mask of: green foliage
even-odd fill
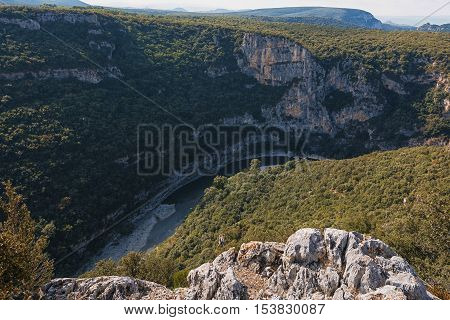
[[[450,93],[448,93],[441,89],[434,87],[428,91],[426,95],[424,100],[414,105],[424,123],[423,131],[426,136],[431,137],[439,135],[450,135],[450,118],[443,116],[445,100],[449,101],[450,97]]]
[[[44,252],[48,242],[45,234],[37,236],[37,228],[36,224],[32,219],[29,211],[23,200],[23,197],[18,194],[9,181],[4,184],[4,198],[0,198],[0,221],[3,220],[0,224],[0,299],[28,299],[32,297],[42,285],[46,283],[51,279],[53,270],[53,264]]]
[[[136,127],[142,123],[165,123],[178,121],[116,80],[107,79],[96,85],[68,79],[60,81],[52,80],[43,81],[28,79],[22,81],[0,81],[0,177],[14,181],[29,200],[32,213],[46,221],[54,221],[56,229],[49,248],[52,257],[60,257],[68,253],[71,245],[84,240],[110,222],[105,217],[124,205],[127,212],[136,206],[135,195],[159,181],[159,176],[148,179],[137,176],[135,165],[123,166],[113,161],[136,153]],[[147,20],[143,21],[130,15],[125,20],[110,14],[100,16],[103,32],[100,36],[87,32],[95,26],[79,23],[75,30],[72,24],[58,23],[45,25],[50,31],[101,65],[116,65],[125,76],[124,80],[142,93],[180,118],[192,124],[207,123],[248,112],[260,117],[257,112],[262,105],[275,103],[283,92],[283,88],[271,88],[257,84],[255,80],[238,72],[234,56],[234,45],[239,34],[230,32],[218,27],[198,26]],[[91,64],[44,32],[28,32],[16,26],[5,24],[0,31],[0,65],[3,72],[46,70],[50,68],[95,69]],[[0,14],[23,19],[21,13],[33,15],[51,9],[0,8]],[[114,44],[115,50],[111,61],[104,52],[92,49],[88,44],[92,41],[99,43],[103,41]],[[209,67],[226,65],[229,72],[221,77],[212,79],[206,74]],[[69,266],[62,264],[58,266],[68,272]],[[55,12],[69,12],[65,9],[54,9]],[[247,85],[253,85],[248,89],[243,89]]]
[[[188,283],[187,278],[189,271],[189,270],[185,269],[187,270],[183,270],[175,272],[173,276],[173,287],[176,288],[184,287],[184,288],[188,287]]]
[[[449,290],[449,259],[448,255],[450,240],[448,232],[450,225],[450,153],[446,147],[419,147],[372,154],[349,160],[308,162],[296,161],[264,170],[250,170],[227,179],[221,178],[219,183],[208,189],[200,203],[171,237],[158,247],[152,254],[175,261],[180,269],[190,269],[214,258],[226,248],[239,247],[242,243],[256,240],[284,242],[288,236],[300,228],[309,227],[321,228],[332,227],[361,232],[383,240],[409,261],[427,283]],[[221,234],[225,239],[224,248],[218,245],[217,240]]]
[[[118,262],[110,259],[99,261],[93,269],[80,276],[83,277],[116,276],[128,276],[161,284],[169,287],[173,286],[175,280],[174,275],[176,271],[176,265],[172,260],[157,256],[153,254],[145,253],[132,252],[121,258]],[[182,283],[182,279],[178,276],[176,280],[178,284]]]
[[[0,31],[0,68],[3,73],[36,72],[62,68],[94,71],[98,68],[81,57],[87,57],[101,66],[114,66],[120,70],[122,80],[179,118],[194,125],[217,122],[224,118],[250,113],[256,118],[261,118],[261,106],[274,106],[287,88],[265,86],[239,72],[235,56],[244,32],[252,32],[288,38],[306,47],[327,67],[343,59],[359,62],[378,77],[382,71],[390,71],[394,74],[422,73],[428,68],[446,73],[448,56],[448,36],[444,34],[413,32],[389,32],[322,27],[292,23],[272,23],[229,17],[168,17],[128,14],[96,8],[89,9],[0,7],[0,16],[18,19],[33,18],[42,13],[75,13],[96,14],[101,26],[84,23],[75,24],[58,22],[46,23],[45,28],[77,51],[66,47],[46,32],[23,29],[13,24],[2,24]],[[70,252],[71,245],[87,240],[93,234],[114,222],[107,218],[121,206],[127,213],[138,205],[135,195],[159,182],[161,177],[144,178],[137,175],[135,165],[123,166],[114,161],[136,153],[136,126],[142,123],[173,123],[177,121],[119,81],[102,74],[105,79],[96,85],[71,79],[41,81],[29,77],[16,81],[0,79],[0,177],[14,182],[29,201],[31,212],[45,224],[55,223],[48,251],[52,257],[61,257]],[[395,143],[397,124],[409,123],[412,128],[417,125],[416,110],[434,109],[432,98],[425,107],[412,108],[410,99],[393,105],[393,111],[383,119],[378,119],[380,130]],[[448,122],[434,111],[426,113],[420,120],[427,136],[448,134]],[[227,73],[215,78],[208,77],[208,70],[225,66]],[[69,267],[80,261],[74,254],[74,260],[57,266],[68,273]],[[97,49],[92,43],[111,43],[115,49],[111,56],[108,47]],[[231,224],[241,218],[242,207],[227,218]],[[229,233],[239,238],[240,228],[230,227]],[[363,149],[353,145],[346,153],[356,154]],[[337,97],[330,106],[338,105],[344,97]],[[202,254],[212,253],[215,241]],[[215,188],[222,190],[223,184],[218,183]],[[414,101],[423,99],[419,95]],[[211,191],[208,197],[215,197]]]
[[[107,260],[102,260],[96,263],[95,267],[91,270],[87,272],[80,276],[82,278],[88,278],[104,276],[116,276],[121,274],[118,270],[117,264],[114,260],[110,259],[105,259]]]

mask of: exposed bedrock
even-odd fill
[[[326,67],[305,48],[299,44],[284,38],[265,36],[254,34],[245,34],[237,59],[238,65],[243,73],[255,78],[259,83],[275,86],[287,86],[287,91],[275,107],[264,110],[263,115],[269,123],[307,128],[311,132],[335,135],[340,129],[344,129],[352,122],[361,123],[379,115],[387,108],[386,91],[390,92],[395,95],[404,96],[409,94],[407,85],[428,85],[437,82],[439,75],[431,73],[418,76],[407,74],[400,76],[396,76],[386,73],[375,75],[365,68],[363,64],[355,60],[347,59],[340,60]],[[419,65],[425,61],[416,61]]]
[[[323,232],[317,229],[300,229],[288,238],[287,243],[264,242],[252,242],[243,244],[239,250],[231,249],[218,256],[214,261],[206,263],[191,271],[188,276],[189,287],[173,290],[151,282],[133,279],[128,277],[103,277],[87,279],[55,279],[43,287],[41,294],[41,299],[181,299],[212,300],[271,299],[392,299],[434,299],[408,262],[398,255],[382,241],[366,237],[358,233],[326,228]]]

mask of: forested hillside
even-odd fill
[[[305,19],[309,19],[313,22],[315,18],[317,22],[322,21],[329,21],[330,23],[341,24],[349,26],[366,28],[371,29],[381,29],[382,23],[378,20],[370,13],[362,10],[339,8],[317,7],[288,7],[284,8],[279,8],[259,9],[228,13],[229,15],[256,17],[262,17],[278,19],[281,21],[297,22],[301,22]]]
[[[377,89],[384,72],[394,79],[427,78],[431,80],[406,89],[415,94],[404,96],[382,89],[376,93],[387,107],[380,114],[363,123],[355,122],[344,129],[356,133],[362,126],[366,133],[361,137],[358,132],[352,140],[339,132],[333,137],[317,134],[318,147],[335,153],[328,145],[339,145],[340,155],[353,156],[382,148],[382,142],[392,148],[407,144],[410,138],[419,144],[430,138],[440,139],[448,137],[448,118],[444,118],[444,103],[449,95],[444,89],[448,68],[448,34],[369,31],[319,27],[299,24],[267,23],[235,18],[187,17],[163,17],[127,14],[97,9],[65,9],[0,7],[0,180],[10,180],[25,197],[34,218],[40,219],[40,226],[54,225],[55,231],[49,246],[52,257],[62,257],[78,243],[87,240],[92,233],[100,230],[117,218],[113,213],[121,206],[126,213],[138,204],[137,194],[150,189],[160,178],[137,177],[135,165],[122,165],[119,159],[136,156],[136,126],[141,123],[178,123],[177,118],[190,124],[218,123],[227,118],[249,114],[257,121],[264,123],[262,108],[274,108],[294,81],[278,86],[262,83],[242,71],[237,63],[244,35],[253,33],[285,39],[304,46],[327,73],[334,65],[356,63],[364,73],[364,82],[374,81]],[[378,129],[380,144],[363,145],[370,138],[366,130],[369,125]],[[347,77],[357,81],[357,74],[347,70]],[[171,112],[176,118],[162,111],[151,100]],[[408,131],[409,136],[397,135],[400,130]],[[437,86],[438,77],[443,79],[443,85]],[[341,107],[331,104],[330,109]]]

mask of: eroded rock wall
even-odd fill
[[[245,34],[241,45],[240,52],[237,56],[237,62],[242,72],[254,78],[262,84],[274,86],[287,86],[286,92],[279,103],[275,106],[264,110],[263,114],[268,123],[284,126],[292,126],[307,129],[311,132],[335,135],[339,130],[344,129],[352,123],[360,123],[365,122],[381,114],[387,109],[388,105],[385,95],[386,90],[401,96],[408,95],[407,84],[419,84],[426,85],[437,81],[439,75],[429,74],[420,76],[408,74],[398,77],[385,73],[375,75],[359,62],[351,59],[344,59],[326,67],[304,47],[299,44],[284,38],[264,36],[257,34]],[[333,101],[333,96],[338,94],[346,98],[338,97]]]

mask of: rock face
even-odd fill
[[[54,79],[59,80],[68,79],[72,78],[80,81],[89,83],[96,84],[100,82],[105,78],[110,77],[116,77],[114,70],[109,71],[109,73],[101,70],[89,69],[50,69],[48,70],[23,72],[7,73],[0,73],[0,79],[8,80],[12,81],[15,80],[19,80],[27,78],[31,78],[39,80],[45,80]]]
[[[325,228],[324,233],[317,229],[300,229],[290,237],[285,244],[270,242],[251,242],[242,245],[239,251],[231,249],[221,254],[212,262],[206,263],[190,272],[188,276],[189,287],[173,291],[155,283],[123,277],[104,277],[89,279],[55,279],[42,288],[41,299],[201,299],[205,300],[276,299],[399,299],[435,299],[427,291],[424,284],[409,264],[382,241],[369,238],[357,233]]]
[[[52,300],[121,300],[126,299],[137,300],[142,299],[146,300],[161,299],[175,299],[174,293],[165,287],[151,282],[133,279],[128,277],[99,277],[90,279],[72,279],[66,278],[53,280],[42,288],[42,298]]]
[[[394,77],[389,74],[381,74],[375,75],[367,70],[360,62],[349,59],[342,59],[330,65],[325,66],[305,48],[299,44],[284,38],[266,36],[255,34],[245,34],[237,58],[237,62],[242,72],[254,78],[260,83],[275,86],[287,86],[287,91],[277,105],[264,110],[263,114],[268,123],[282,126],[299,127],[313,133],[326,134],[333,136],[353,123],[361,123],[373,118],[382,114],[389,104],[386,99],[387,93],[404,96],[410,93],[405,88],[418,84],[423,85],[437,82],[438,75],[429,74],[424,78],[414,75],[405,74],[401,77]]]
[[[41,30],[41,24],[52,23],[56,22],[74,24],[84,23],[91,24],[96,26],[100,25],[97,14],[68,13],[44,12],[40,12],[31,15],[30,18],[25,18],[21,16],[16,18],[6,18],[0,17],[0,24],[11,24],[16,25],[23,29],[34,30]]]
[[[90,50],[105,57],[110,62],[116,49],[116,45],[109,40],[108,37],[102,36],[104,25],[108,23],[105,18],[91,13],[80,13],[72,12],[60,13],[51,12],[31,12],[25,17],[20,15],[9,17],[0,17],[0,26],[5,25],[13,25],[25,30],[22,32],[35,32],[59,24],[79,25],[88,26],[96,29],[89,29],[86,35],[86,47]],[[12,72],[0,72],[0,80],[16,81],[26,79],[33,79],[42,81],[49,80],[59,80],[70,79],[93,84],[97,84],[108,78],[116,78],[124,76],[119,68],[108,63],[104,68],[92,68],[92,64],[85,68],[64,66],[53,68],[45,68],[41,70],[16,70]]]

